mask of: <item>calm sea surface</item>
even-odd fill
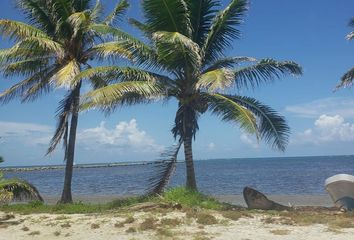
[[[335,174],[341,173],[354,174],[354,156],[328,156],[324,157],[269,158],[204,160],[195,162],[196,171],[199,188],[202,192],[217,195],[237,195],[242,194],[243,187],[250,186],[268,194],[283,195],[319,195],[326,194],[323,186],[325,179]],[[79,195],[113,195],[142,194],[148,185],[147,181],[154,171],[153,165],[134,165],[130,166],[123,166],[99,168],[84,168],[74,169],[73,184],[73,193]],[[29,181],[37,187],[43,195],[60,195],[62,188],[64,173],[63,168],[54,170],[19,172],[6,172],[5,177],[15,177],[25,179]],[[179,163],[177,169],[171,182],[170,186],[184,185],[185,173],[184,163]]]

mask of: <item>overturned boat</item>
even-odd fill
[[[347,211],[349,211],[354,210],[354,176],[347,174],[339,174],[328,178],[325,182],[325,187],[327,191],[330,195],[336,206],[342,210]]]

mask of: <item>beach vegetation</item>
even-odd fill
[[[201,208],[210,209],[220,210],[226,208],[227,208],[227,204],[220,203],[220,202],[211,197],[205,195],[197,191],[193,190],[183,187],[176,187],[178,188],[173,188],[166,191],[162,194],[162,199],[168,202],[181,204],[184,207],[190,207],[192,208],[197,207]]]
[[[0,205],[8,203],[14,201],[31,200],[35,200],[40,202],[44,201],[43,200],[37,188],[28,182],[27,181],[13,178],[14,179],[7,179],[3,177],[3,174],[0,170]]]
[[[219,222],[214,215],[207,213],[201,212],[196,214],[196,222],[203,225],[210,225],[217,224]]]
[[[61,232],[60,231],[56,231],[52,234],[55,236],[60,236],[61,234]]]
[[[289,128],[284,118],[268,106],[253,98],[236,94],[230,94],[231,90],[238,92],[243,88],[252,89],[287,75],[302,75],[302,68],[293,61],[279,61],[272,59],[264,59],[258,60],[254,58],[241,56],[230,57],[225,54],[230,47],[233,40],[241,37],[239,27],[248,9],[248,0],[231,0],[225,9],[220,9],[221,2],[216,0],[210,1],[195,0],[191,1],[175,1],[143,0],[142,7],[146,22],[140,22],[134,19],[130,21],[141,30],[150,41],[153,51],[149,52],[150,57],[142,56],[145,66],[151,66],[152,71],[141,69],[137,71],[131,71],[122,72],[120,67],[112,66],[104,69],[96,68],[87,70],[87,75],[97,70],[101,73],[93,75],[105,78],[119,74],[136,79],[149,79],[156,91],[152,91],[151,87],[142,89],[143,94],[134,94],[138,90],[135,86],[123,91],[120,85],[112,84],[91,92],[84,97],[84,108],[97,107],[109,112],[115,109],[123,103],[148,103],[154,100],[166,100],[175,99],[178,103],[172,133],[178,143],[178,149],[183,144],[186,169],[186,187],[193,190],[197,190],[193,158],[192,143],[199,128],[198,122],[202,114],[209,112],[219,117],[224,121],[239,125],[242,130],[268,143],[276,149],[283,151],[288,143]],[[166,185],[167,181],[152,181],[155,186],[150,189],[162,190],[161,184]],[[172,170],[164,170],[161,176],[165,178],[170,178]],[[164,165],[169,169],[174,169],[176,161],[171,161],[171,164]],[[130,90],[129,98],[121,98]]]

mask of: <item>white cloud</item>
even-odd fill
[[[345,120],[342,116],[338,115],[331,116],[329,115],[321,115],[314,123],[313,127],[304,131],[296,136],[292,143],[312,143],[317,144],[342,141],[343,142],[354,141],[354,123],[345,122]]]
[[[123,152],[127,151],[140,152],[160,152],[163,150],[163,146],[156,144],[153,138],[148,135],[145,131],[139,129],[136,119],[133,119],[128,122],[123,121],[118,123],[113,129],[110,129],[105,126],[105,122],[101,122],[100,125],[94,128],[79,130],[77,136],[77,146],[85,148],[86,150],[103,151],[109,150],[111,152]],[[53,128],[49,126],[29,123],[7,122],[0,122],[0,139],[1,143],[13,142],[20,142],[23,144],[31,146],[38,145],[48,146],[51,138],[54,132]]]
[[[244,133],[242,133],[240,137],[240,140],[244,143],[252,147],[253,148],[259,148],[259,146],[258,142],[254,139],[248,134]]]
[[[118,123],[113,129],[110,129],[105,126],[105,122],[101,122],[99,126],[95,128],[88,129],[81,131],[78,135],[78,144],[85,147],[86,149],[93,150],[101,148],[103,146],[112,151],[123,151],[146,152],[154,152],[163,150],[163,146],[156,144],[153,138],[149,136],[146,132],[139,129],[136,121],[137,120],[133,119],[128,122],[123,121]]]
[[[211,151],[215,150],[216,145],[214,145],[216,144],[212,142],[208,144],[208,150]]]
[[[289,106],[287,106],[285,110],[289,112],[294,113],[299,116],[303,117],[312,118],[316,118],[321,115],[339,115],[345,118],[354,118],[354,98],[346,98],[336,97],[334,98],[328,98],[320,99],[307,103]]]
[[[44,144],[48,144],[50,139],[50,134],[52,134],[52,129],[50,126],[30,123],[10,122],[0,122],[0,132],[1,142],[4,143],[13,140],[20,141],[24,143],[29,145]]]

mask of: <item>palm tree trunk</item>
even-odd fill
[[[195,175],[193,158],[192,149],[192,138],[190,137],[184,137],[184,149],[186,165],[186,177],[187,175],[186,182],[186,187],[189,189],[197,191],[197,187]]]
[[[72,193],[71,188],[72,182],[73,168],[75,148],[76,136],[78,121],[79,110],[80,98],[80,91],[81,83],[79,83],[73,91],[74,91],[73,98],[74,96],[73,103],[72,114],[71,118],[69,138],[68,145],[66,163],[64,183],[64,185],[61,198],[59,202],[60,203],[64,203],[64,204],[73,202],[72,197]]]

